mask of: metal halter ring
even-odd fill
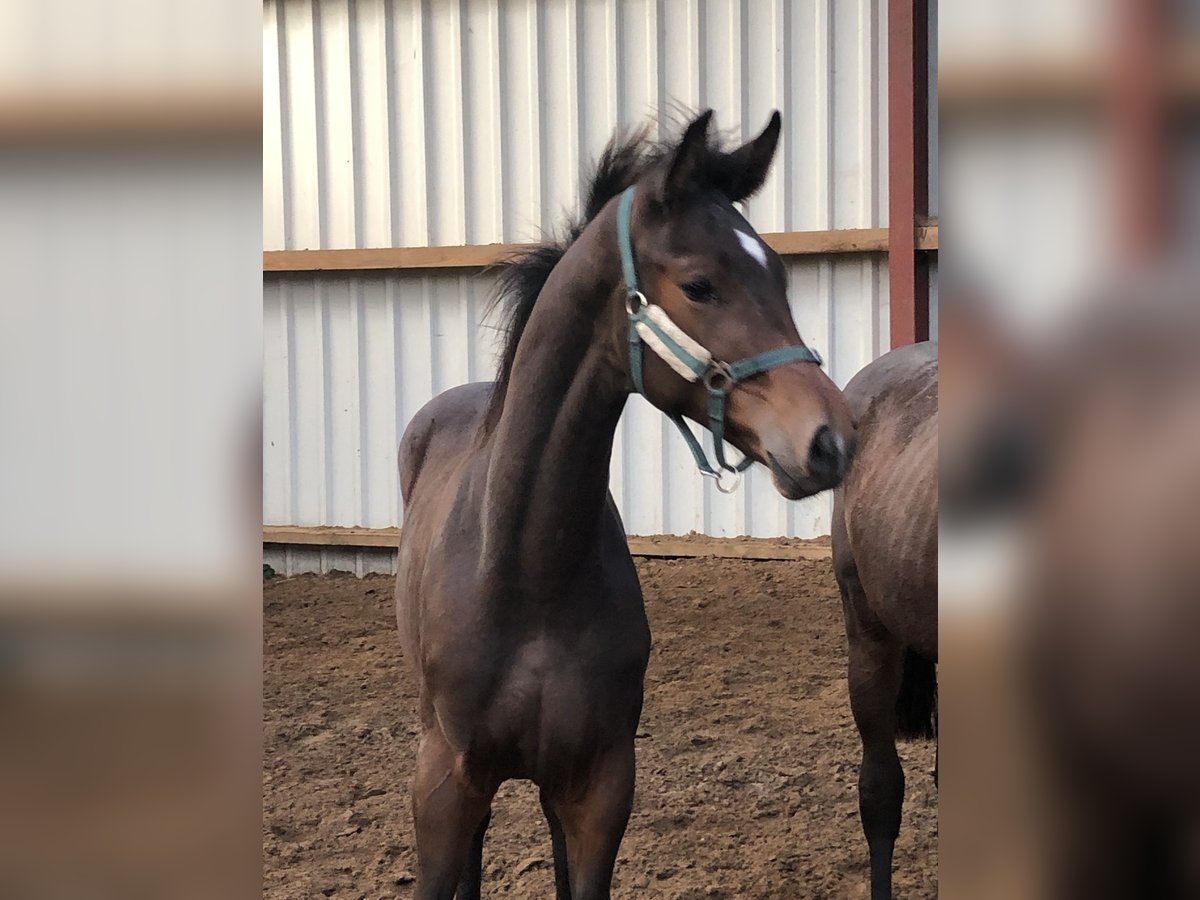
[[[702,475],[713,479],[718,490],[724,494],[732,494],[737,490],[740,484],[742,472],[732,469],[719,469],[716,473],[701,472]],[[727,476],[730,479],[727,486],[724,480]]]
[[[627,296],[625,306],[628,315],[632,316],[639,312],[648,305],[648,301],[640,291],[631,291]],[[636,308],[632,305],[635,298],[638,302]]]
[[[713,393],[727,394],[731,391],[735,383],[728,364],[713,361],[702,377],[702,382],[706,389]]]

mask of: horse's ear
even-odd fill
[[[745,200],[761,188],[766,179],[777,147],[781,129],[781,114],[776,109],[763,131],[756,138],[722,157],[716,177],[716,187],[733,202]]]
[[[713,112],[709,108],[690,123],[674,153],[662,182],[659,194],[660,201],[666,206],[671,206],[673,201],[682,194],[688,181],[695,175],[707,150],[707,131]]]

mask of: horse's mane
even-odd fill
[[[585,201],[581,215],[568,221],[563,237],[551,237],[507,258],[492,268],[498,271],[496,289],[488,312],[497,311],[503,343],[497,374],[485,421],[486,430],[494,425],[503,406],[518,346],[537,299],[551,272],[586,227],[613,198],[637,181],[646,169],[652,148],[646,137],[646,129],[628,135],[614,137],[607,145],[586,182]]]
[[[581,214],[568,222],[562,238],[551,237],[507,258],[491,268],[498,273],[495,291],[487,314],[497,313],[503,344],[494,386],[483,423],[484,432],[490,431],[498,420],[505,400],[519,343],[533,310],[537,299],[552,271],[586,227],[608,203],[653,168],[669,159],[678,146],[678,140],[655,141],[648,138],[648,125],[632,133],[615,135],[606,146],[585,184],[585,201]],[[728,182],[735,176],[733,159],[723,150],[721,137],[709,134],[706,153],[692,181],[701,189],[718,182]]]

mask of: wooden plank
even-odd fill
[[[761,235],[764,241],[782,256],[838,254],[886,251],[888,243],[888,230],[884,228],[869,228],[865,229],[844,229],[821,231],[765,233]]]
[[[481,268],[497,263],[529,246],[525,244],[486,244],[480,245],[356,249],[276,250],[263,251],[263,272],[353,271],[440,268]],[[760,237],[782,256],[799,256],[875,252],[887,251],[888,244],[888,228],[867,228],[796,232],[763,233]]]
[[[1130,74],[1123,61],[1082,57],[1063,59],[1034,57],[1021,60],[973,61],[951,60],[939,69],[938,100],[941,113],[953,115],[1021,113],[1092,114],[1109,110],[1114,78]],[[1159,44],[1155,63],[1138,77],[1158,70],[1162,99],[1178,110],[1193,110],[1200,106],[1200,42],[1172,38],[1166,46]],[[1133,33],[1127,32],[1123,47],[1135,42]],[[1133,15],[1152,13],[1148,8]]]
[[[683,557],[690,558],[705,557],[764,560],[829,559],[831,555],[831,547],[821,544],[805,544],[749,538],[715,538],[692,536],[673,539],[630,536],[628,540],[630,551],[634,556],[653,557]]]
[[[382,547],[398,547],[399,527],[379,528],[314,526],[271,526],[263,525],[263,543],[328,546]]]
[[[1057,60],[1030,60],[1020,65],[1013,63],[979,63],[949,62],[939,70],[938,89],[939,111],[949,115],[985,112],[1015,112],[1054,111],[1097,105],[1102,100],[1100,71],[1088,65]]]
[[[924,226],[919,226],[916,230],[916,250],[935,252],[939,250],[939,226],[935,224]]]
[[[348,271],[391,269],[466,268],[483,268],[501,261],[525,248],[520,244],[487,244],[479,245],[360,249],[294,250],[263,251],[263,271],[275,272]]]
[[[261,139],[262,119],[262,90],[242,87],[180,87],[142,90],[50,90],[0,94],[0,141],[11,144],[53,144],[67,146],[79,143],[145,141]]]
[[[927,38],[927,0],[891,0],[888,7],[888,74],[889,239],[888,248],[891,346],[894,348],[929,339],[929,289],[928,266],[924,255],[917,252],[917,232],[919,221],[928,212],[928,118],[927,99],[928,71]]]
[[[628,540],[631,553],[636,556],[653,557],[704,557],[771,560],[828,559],[832,552],[826,542],[808,542],[747,538],[713,538],[705,536],[667,537],[647,537],[631,536]],[[275,526],[263,526],[263,543],[315,546],[338,546],[394,548],[398,545],[399,528],[391,528]]]

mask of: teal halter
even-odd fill
[[[648,330],[652,338],[651,348],[689,381],[701,381],[708,393],[708,426],[713,436],[717,469],[710,464],[699,441],[679,414],[668,415],[684,437],[702,475],[713,478],[719,490],[728,494],[737,489],[741,473],[753,463],[748,456],[735,466],[728,463],[724,455],[724,434],[726,398],[736,384],[781,365],[798,361],[821,364],[821,357],[809,347],[795,346],[775,349],[731,363],[716,360],[699,344],[683,335],[659,307],[652,307],[639,289],[630,234],[631,213],[636,187],[630,186],[621,196],[618,209],[618,241],[627,296],[626,307],[629,323],[629,351],[631,375],[638,393],[645,395],[643,376],[643,335],[638,329]],[[721,480],[724,472],[734,473],[729,487]],[[693,349],[708,357],[702,359]],[[683,366],[673,363],[668,354]]]

